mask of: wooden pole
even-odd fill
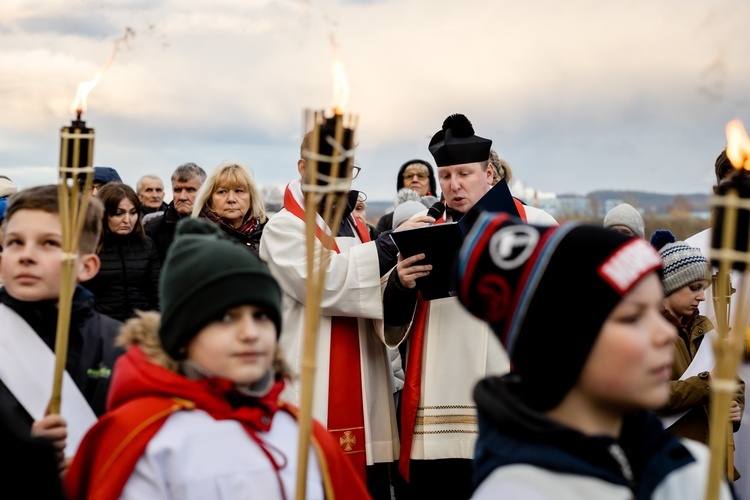
[[[341,151],[336,145],[343,146],[344,153],[348,153],[352,144],[344,144],[344,135],[345,129],[342,115],[337,113],[331,119],[335,120],[333,141],[334,145],[330,160],[330,180],[322,185],[318,182],[319,177],[318,146],[322,138],[321,126],[326,120],[322,112],[313,112],[312,117],[312,132],[310,138],[311,153],[306,159],[306,173],[304,182],[307,265],[308,278],[306,291],[305,322],[301,367],[298,451],[296,486],[296,500],[303,500],[306,495],[306,487],[309,447],[312,428],[312,406],[314,394],[314,383],[316,367],[316,356],[321,298],[327,270],[332,251],[316,239],[317,225],[316,221],[320,202],[325,201],[321,216],[324,222],[330,229],[331,236],[335,238],[340,226],[347,200],[348,182],[343,190],[337,183],[343,178],[351,181],[350,172],[347,168],[348,156],[343,156]]]
[[[58,183],[58,206],[62,235],[61,275],[55,345],[55,365],[53,375],[52,392],[48,407],[49,414],[60,414],[62,400],[62,384],[67,361],[68,344],[72,303],[76,284],[76,274],[79,242],[84,223],[92,189],[94,130],[86,127],[79,117],[70,127],[63,127],[61,134],[60,163]],[[82,178],[83,186],[79,183]]]
[[[750,291],[750,273],[746,270],[749,260],[747,252],[739,252],[734,249],[738,231],[738,210],[750,210],[750,201],[739,197],[736,189],[729,189],[725,195],[714,197],[714,206],[723,207],[722,225],[718,228],[721,232],[720,249],[711,248],[711,259],[719,261],[719,304],[721,308],[717,310],[718,337],[714,343],[715,365],[711,382],[709,445],[711,452],[706,494],[708,500],[718,500],[721,483],[729,467],[727,459],[727,435],[732,432],[728,416],[731,403],[734,399],[738,389],[737,372],[744,350],[745,341],[744,336],[750,310],[746,306]],[[729,297],[724,293],[729,287],[729,272],[735,262],[746,263],[743,276],[731,329],[728,327],[729,320],[727,312]]]

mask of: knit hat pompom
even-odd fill
[[[452,114],[443,121],[442,130],[445,131],[451,129],[454,137],[469,137],[475,134],[472,124],[464,114]]]
[[[603,223],[604,228],[611,228],[614,226],[623,226],[628,228],[636,235],[642,238],[645,237],[645,226],[643,218],[638,210],[631,205],[626,203],[622,203],[611,209],[605,216]]]
[[[702,279],[710,282],[712,271],[707,259],[698,248],[692,247],[681,241],[677,241],[672,233],[667,230],[656,230],[650,239],[651,243],[658,251],[663,263],[662,281],[665,295],[670,295],[680,289]]]
[[[646,241],[598,226],[571,224],[549,227],[524,224],[506,214],[484,212],[480,215],[465,239],[458,258],[457,277],[459,299],[470,312],[489,324],[505,348],[512,362],[514,371],[520,378],[521,396],[526,404],[540,412],[556,407],[575,384],[606,319],[625,296],[647,275],[661,267],[661,259]],[[588,301],[585,313],[577,315],[575,328],[561,335],[560,320],[579,308],[582,296]]]
[[[650,242],[653,247],[658,251],[666,245],[670,243],[676,242],[675,236],[668,230],[657,230],[650,236]]]
[[[266,263],[242,245],[225,237],[219,227],[203,219],[184,219],[177,225],[174,242],[170,247],[161,273],[159,291],[162,315],[159,333],[164,350],[176,360],[185,357],[181,351],[201,329],[224,314],[229,309],[244,305],[255,305],[264,308],[276,327],[277,338],[281,331],[281,292]]]

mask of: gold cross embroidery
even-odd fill
[[[345,431],[343,435],[339,440],[340,444],[344,449],[346,451],[352,451],[354,445],[356,445],[356,437],[349,431]]]

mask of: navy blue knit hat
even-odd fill
[[[459,299],[472,314],[488,322],[508,353],[515,373],[520,376],[524,402],[542,412],[555,407],[575,384],[606,319],[626,294],[645,276],[661,267],[661,259],[646,241],[598,226],[571,224],[549,227],[529,225],[505,214],[483,212],[479,217],[461,248],[457,269]],[[578,309],[585,298],[588,306],[583,314],[576,314],[575,328],[561,333],[559,321]]]

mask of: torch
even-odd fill
[[[63,376],[66,365],[72,300],[75,289],[76,263],[80,236],[82,231],[92,190],[93,157],[95,132],[80,118],[86,107],[86,96],[93,86],[89,81],[79,85],[77,93],[70,110],[77,115],[70,125],[62,127],[60,135],[60,149],[58,191],[59,214],[61,223],[62,237],[61,287],[59,300],[55,347],[55,363],[52,393],[49,405],[49,413],[56,414],[60,413]]]
[[[318,228],[316,215],[322,216],[323,222],[330,230],[330,238],[336,238],[347,202],[347,195],[350,188],[353,168],[354,142],[357,120],[355,115],[341,113],[343,104],[348,96],[348,86],[341,61],[336,59],[333,66],[335,106],[331,117],[322,111],[306,110],[303,117],[303,157],[306,163],[305,176],[302,188],[305,198],[305,212],[307,267],[306,309],[301,368],[298,462],[296,488],[296,499],[301,500],[305,498],[309,444],[312,427],[312,409],[317,339],[320,316],[321,295],[332,250],[323,244],[316,246]]]
[[[727,157],[736,169],[727,182],[720,184],[717,195],[712,198],[712,206],[715,212],[710,253],[711,263],[718,268],[716,302],[717,331],[719,335],[714,343],[715,363],[711,385],[709,441],[711,452],[706,499],[717,499],[727,457],[726,437],[732,430],[728,421],[729,409],[738,389],[737,371],[745,349],[744,333],[747,327],[750,310],[746,304],[750,295],[749,245],[750,237],[750,141],[740,121],[732,121],[727,126]],[[731,290],[729,275],[731,269],[743,274],[732,326],[728,315]]]

